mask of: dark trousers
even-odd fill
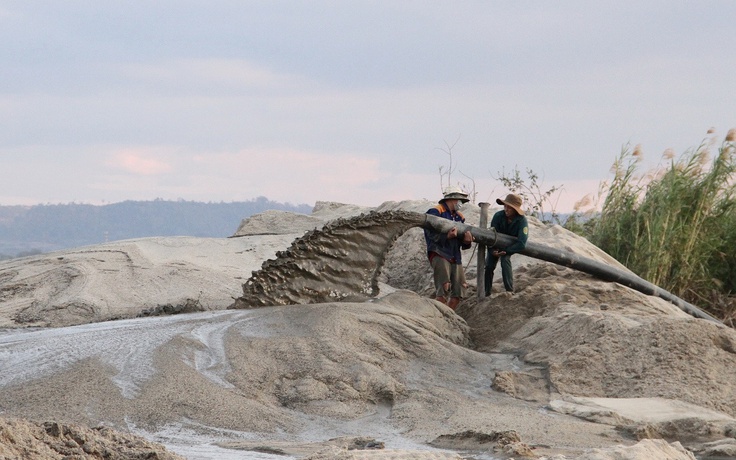
[[[512,257],[508,255],[500,257],[495,257],[490,253],[486,257],[485,274],[485,294],[486,296],[490,295],[494,271],[500,258],[501,261],[502,277],[505,290],[509,292],[513,292],[513,271],[510,259]]]

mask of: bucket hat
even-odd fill
[[[468,194],[462,191],[463,190],[456,186],[449,186],[444,191],[444,195],[440,202],[450,199],[455,199],[465,203],[469,201]]]
[[[523,202],[521,196],[514,194],[508,194],[505,199],[497,199],[496,202],[501,205],[507,205],[511,207],[516,210],[519,215],[523,216],[524,212],[521,207]]]

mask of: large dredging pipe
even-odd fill
[[[606,264],[566,251],[545,246],[528,241],[526,247],[521,254],[567,267],[592,275],[602,280],[616,282],[645,294],[659,297],[670,302],[694,317],[704,319],[722,324],[722,322],[682,299],[632,273],[623,271]],[[484,229],[427,214],[424,222],[421,226],[426,229],[430,229],[440,232],[447,232],[453,227],[457,227],[459,233],[470,232],[476,241],[489,247],[506,247],[513,243],[517,238],[499,233],[492,229]]]

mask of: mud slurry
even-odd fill
[[[378,277],[389,249],[396,239],[406,231],[423,223],[423,214],[403,211],[383,212],[373,212],[348,219],[338,219],[327,224],[320,230],[313,230],[294,241],[289,249],[277,253],[277,258],[265,261],[261,269],[253,274],[243,286],[243,295],[229,308],[236,309],[270,306],[332,302],[356,296],[375,296],[378,292]]]

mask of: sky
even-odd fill
[[[541,191],[561,186],[553,201],[557,211],[566,211],[610,176],[611,165],[624,147],[640,145],[646,167],[656,167],[667,148],[681,154],[711,137],[722,140],[736,124],[736,1],[501,1],[323,0],[203,1],[177,0],[105,2],[86,0],[0,0],[0,205],[76,203],[103,204],[130,200],[245,201],[260,197],[295,204],[335,201],[370,206],[392,201],[441,198],[443,187],[455,184],[474,194],[475,201],[493,201],[509,192],[497,179],[516,170],[537,173]]]

